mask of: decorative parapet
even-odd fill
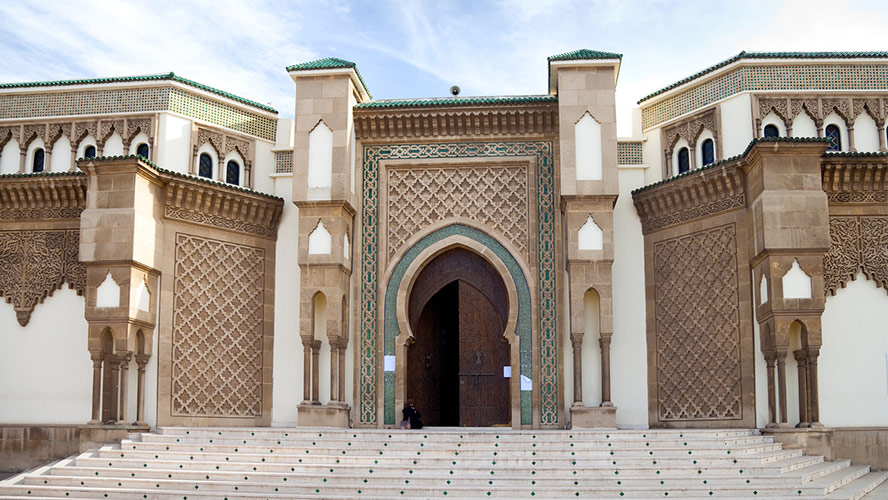
[[[79,172],[66,172],[62,173],[14,174],[0,175],[0,220],[77,219],[85,207],[86,191],[86,176]]]
[[[883,203],[888,202],[888,153],[829,153],[824,156],[822,163],[822,187],[827,196],[830,203]]]
[[[167,170],[137,155],[109,157],[79,160],[80,165],[96,163],[120,161],[137,161],[140,165],[150,168],[165,187],[164,194],[164,216],[168,218],[271,238],[276,238],[279,223],[283,208],[283,199],[278,197],[247,189]]]
[[[645,233],[700,217],[745,206],[745,201],[743,174],[740,167],[746,163],[745,158],[735,157],[701,169],[695,170],[658,185],[633,192],[633,197],[636,209],[641,219],[643,232]]]
[[[514,100],[488,103],[477,98],[464,98],[429,100],[416,100],[397,106],[368,106],[376,102],[367,103],[355,107],[355,126],[357,139],[364,140],[395,138],[400,139],[431,137],[473,135],[478,136],[525,135],[553,135],[559,132],[557,99],[541,96],[545,98],[526,101]],[[513,104],[521,104],[520,108]]]

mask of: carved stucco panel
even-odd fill
[[[859,272],[863,272],[866,277],[888,291],[888,216],[836,216],[830,218],[830,226],[831,246],[824,256],[824,286],[826,294],[835,295],[840,288],[844,288],[850,280],[854,280]]]
[[[654,246],[656,354],[657,412],[659,421],[740,419],[742,414],[741,367],[738,283],[735,226],[730,224],[658,242]]]
[[[0,295],[15,308],[18,322],[22,326],[26,326],[36,305],[42,302],[65,283],[82,295],[85,289],[86,275],[85,268],[79,260],[79,230],[48,230],[44,231],[0,231]]]

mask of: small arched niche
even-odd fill
[[[812,298],[812,282],[810,276],[801,269],[798,260],[794,260],[792,265],[782,279],[783,291],[783,298],[788,299],[808,299]]]
[[[594,220],[592,215],[590,214],[582,227],[578,231],[578,247],[580,251],[589,250],[603,250],[603,231]]]
[[[308,241],[308,255],[324,255],[332,253],[332,239],[331,235],[327,230],[322,221],[319,220],[318,224],[313,231],[309,234]]]
[[[333,134],[330,128],[321,120],[309,134],[309,153],[307,182],[308,200],[329,199],[331,195],[332,175]]]

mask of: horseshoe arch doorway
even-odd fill
[[[504,335],[509,309],[509,297],[502,277],[486,259],[466,248],[456,247],[437,255],[422,269],[414,281],[407,304],[408,319],[413,333],[413,341],[407,348],[407,368],[406,372],[407,400],[413,400],[420,411],[425,425],[438,426],[507,426],[511,424],[510,380],[510,346]]]

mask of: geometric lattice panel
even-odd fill
[[[663,421],[742,419],[741,363],[736,243],[735,226],[731,224],[659,242],[654,245],[658,420]]]
[[[435,222],[451,217],[463,217],[485,224],[509,239],[523,256],[527,256],[528,211],[527,168],[518,166],[478,166],[472,167],[394,168],[389,170],[388,189],[388,248],[390,260],[408,239]]]
[[[172,414],[182,416],[252,417],[261,415],[264,287],[264,249],[256,248],[179,233],[176,238],[172,370]]]

